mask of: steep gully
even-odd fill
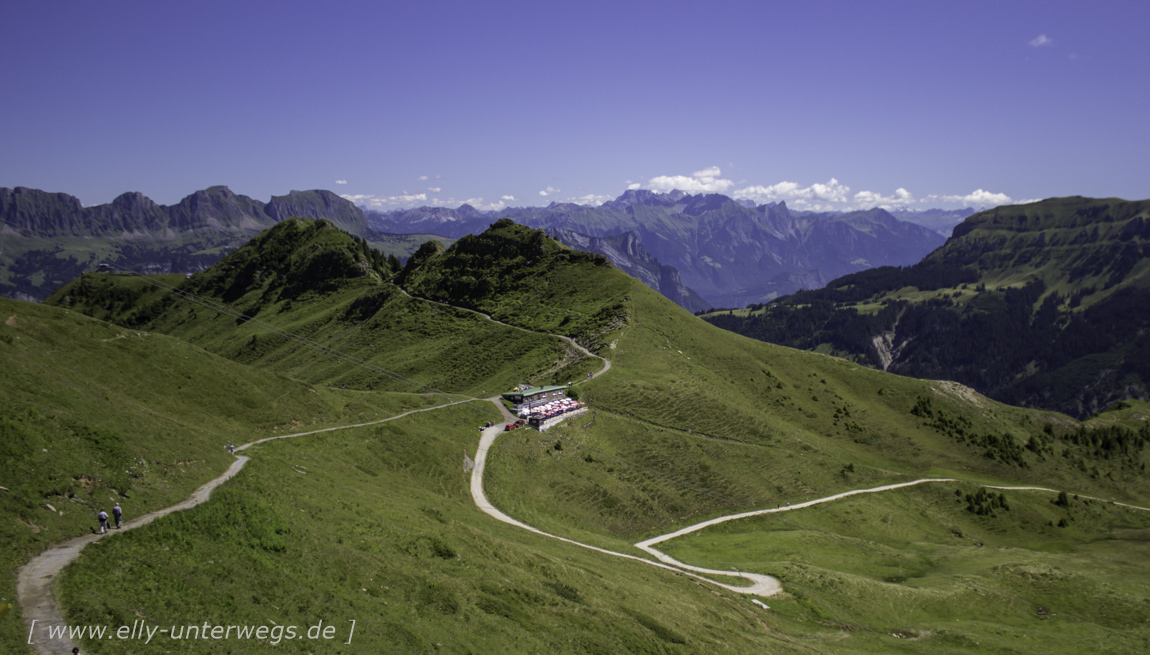
[[[634,544],[637,548],[655,557],[656,561],[591,545],[548,533],[508,516],[489,502],[483,490],[483,477],[488,453],[503,430],[503,424],[483,429],[474,462],[470,484],[471,495],[478,508],[495,519],[534,533],[604,554],[624,558],[695,578],[737,593],[768,597],[782,591],[781,583],[773,576],[737,571],[724,571],[698,567],[681,562],[655,549],[655,545],[723,522],[767,514],[797,510],[859,494],[880,492],[927,483],[956,482],[950,478],[925,479],[845,492],[788,506],[750,511],[711,519]],[[51,628],[64,627],[65,622],[51,592],[51,584],[63,568],[75,560],[85,546],[108,535],[89,534],[64,541],[44,551],[17,571],[17,599],[29,631],[29,641],[38,655],[52,655],[59,652],[68,652],[75,646],[68,637],[54,640],[36,639]],[[250,458],[241,454],[224,473],[199,487],[185,500],[172,506],[146,514],[125,522],[120,532],[141,527],[162,516],[206,502],[212,490],[239,473]],[[428,408],[412,410],[382,420],[263,438],[237,447],[238,452],[272,440],[306,436],[326,432],[374,425],[419,413],[477,400],[469,398]],[[601,359],[605,365],[591,377],[598,377],[611,369],[611,361],[592,353],[567,336],[551,335],[566,341],[586,356]],[[426,301],[477,314],[506,327],[528,331],[524,328],[503,323],[481,312],[420,298]],[[739,577],[750,582],[748,586],[736,586],[714,580],[706,576]],[[1015,487],[982,485],[994,489],[1022,491],[1027,490],[1058,493],[1057,490],[1038,487]],[[514,419],[497,397],[488,398],[509,421]],[[1082,496],[1146,512],[1150,509],[1087,496]]]

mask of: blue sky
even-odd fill
[[[483,208],[607,200],[630,187],[708,191],[807,208],[984,206],[1056,196],[1148,198],[1150,137],[1150,2],[593,2],[90,2],[35,2],[5,2],[5,37],[0,41],[3,87],[0,186],[25,186],[75,195],[86,205],[106,203],[125,191],[139,191],[165,205],[215,183],[260,200],[296,189],[329,189],[378,209],[468,203]]]

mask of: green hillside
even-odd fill
[[[49,301],[103,318],[168,333],[234,360],[263,367],[310,382],[362,390],[424,391],[439,390],[490,396],[522,382],[543,383],[566,381],[596,367],[561,342],[543,335],[498,325],[474,313],[414,299],[390,282],[393,271],[378,252],[326,222],[289,218],[214,266],[180,283],[178,292],[158,288],[146,280],[96,274],[84,276],[59,291]],[[303,347],[289,333],[369,364],[365,368],[315,348]],[[182,294],[231,307],[233,312],[222,312]]]
[[[1143,469],[1147,456],[1146,412],[1132,413],[1123,423],[1131,448],[1100,448],[1077,434],[1077,422],[1063,415],[1004,406],[953,383],[926,382],[878,372],[843,360],[791,350],[721,332],[681,310],[668,311],[664,301],[653,293],[635,288],[628,303],[629,325],[608,353],[614,365],[610,374],[585,385],[580,395],[595,407],[595,417],[577,421],[544,440],[556,452],[541,452],[535,442],[512,443],[495,456],[511,469],[492,468],[493,479],[510,476],[493,496],[531,523],[555,531],[565,521],[590,531],[607,531],[635,541],[665,531],[668,524],[819,497],[843,490],[926,477],[948,477],[1073,489],[1110,498],[1142,499],[1150,493]],[[548,502],[532,507],[524,504],[542,495]],[[638,471],[657,471],[660,478],[648,479]],[[560,492],[547,490],[560,480]],[[640,468],[617,464],[614,457]]]
[[[605,257],[568,248],[543,232],[518,225],[502,218],[481,234],[464,236],[449,249],[443,250],[436,244],[428,244],[411,258],[397,280],[402,287],[414,295],[481,311],[500,321],[539,332],[553,332],[575,337],[599,350],[607,333],[621,325],[624,298],[633,287],[633,279],[614,268]]]
[[[577,337],[613,364],[607,373],[576,388],[592,412],[543,433],[524,429],[502,435],[489,456],[485,488],[496,508],[549,533],[623,553],[645,556],[633,543],[708,519],[821,498],[834,493],[929,477],[956,479],[718,525],[662,544],[662,549],[690,564],[776,575],[785,592],[760,602],[688,578],[500,524],[474,508],[462,456],[475,454],[477,424],[498,418],[491,403],[466,403],[373,426],[259,445],[246,469],[206,504],[94,545],[64,576],[57,593],[74,622],[129,624],[140,613],[156,627],[188,623],[307,624],[358,625],[352,645],[322,644],[336,652],[791,652],[1081,652],[1086,643],[1114,652],[1142,652],[1150,636],[1145,538],[1150,514],[1087,497],[1149,506],[1147,405],[1135,402],[1083,424],[1063,414],[1002,405],[957,384],[914,380],[833,358],[754,341],[713,327],[591,255],[571,252],[542,234],[504,221],[447,249],[424,247],[398,275],[359,243],[323,222],[283,223],[212,268],[178,284],[217,305],[208,306],[120,276],[85,276],[57,294],[53,302],[181,339],[216,354],[203,357],[338,397],[377,398],[380,391],[431,383],[439,393],[489,396],[515,381],[579,379],[602,363],[573,353],[547,330]],[[179,652],[256,652],[268,643],[175,643]],[[131,643],[89,643],[91,652],[131,652]],[[982,485],[1045,487],[1067,493],[987,490]],[[283,641],[285,652],[313,652],[316,643]],[[440,301],[493,314],[512,328]],[[283,334],[285,330],[329,348],[326,353]],[[323,271],[313,286],[300,270]],[[144,383],[152,374],[132,366]]]
[[[388,416],[402,409],[429,405],[432,399],[412,394],[359,394],[315,388],[273,373],[232,362],[165,335],[119,327],[57,308],[0,298],[0,351],[4,365],[0,380],[0,456],[5,464],[0,474],[0,512],[5,574],[0,582],[0,604],[14,602],[14,568],[51,544],[95,529],[95,513],[120,501],[129,518],[182,500],[197,486],[222,472],[231,459],[225,447],[264,436]],[[0,639],[15,653],[14,644],[22,642],[18,611],[1,622]]]
[[[1063,198],[990,210],[972,216],[956,228],[947,243],[914,267],[876,269],[836,279],[824,289],[798,293],[744,315],[722,312],[706,317],[710,323],[754,338],[798,348],[836,354],[878,368],[913,377],[956,380],[1006,403],[1051,408],[1083,418],[1119,400],[1150,397],[1150,335],[1145,308],[1150,302],[1150,201],[1130,202],[1114,199]]]

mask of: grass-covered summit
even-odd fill
[[[805,349],[832,352],[875,367],[915,377],[957,380],[1006,403],[1046,407],[1083,417],[1123,398],[1147,398],[1150,381],[1150,274],[1150,202],[1073,197],[998,208],[973,215],[956,228],[947,243],[914,266],[902,268],[883,267],[839,278],[821,290],[802,292],[746,312],[719,312],[706,318],[714,324],[759,339]]]
[[[630,279],[617,271],[604,256],[571,249],[541,231],[519,225],[508,219],[500,219],[481,234],[464,236],[447,250],[432,242],[427,243],[411,258],[397,280],[409,293],[435,300],[482,311],[501,321],[543,332],[550,331],[575,337],[593,338],[622,314],[622,301],[632,286]]]
[[[391,277],[397,262],[393,257],[390,262],[380,251],[372,249],[364,239],[346,234],[328,221],[288,218],[260,234],[209,270],[196,276],[183,288],[192,293],[214,295],[228,302],[262,288],[262,298],[271,301],[295,298],[306,292],[323,293],[336,290],[351,283],[378,283]]]

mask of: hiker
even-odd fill
[[[108,519],[108,515],[105,510],[101,509],[97,515],[99,522],[99,533],[102,534],[106,533]]]
[[[233,454],[234,456],[235,449],[234,444],[230,444],[229,447],[230,454]]]
[[[79,649],[78,647],[74,647],[71,652],[72,654],[73,655],[79,655]]]
[[[113,515],[116,524],[116,528],[119,529],[122,527],[122,510],[118,503],[113,506]]]

